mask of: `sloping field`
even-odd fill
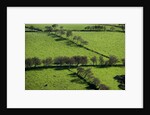
[[[121,32],[107,32],[109,31],[103,32],[88,32],[74,31],[72,36],[68,38],[67,39],[65,35],[62,37],[57,36],[53,34],[49,34],[45,32],[25,32],[25,58],[36,57],[43,59],[50,57],[54,58],[60,56],[67,56],[69,57],[77,55],[83,56],[87,56],[88,58],[88,63],[89,67],[84,65],[84,69],[85,68],[91,68],[93,73],[94,73],[94,76],[100,80],[102,84],[104,84],[109,87],[110,90],[119,90],[118,85],[120,84],[113,78],[117,75],[125,75],[125,67],[115,66],[117,67],[106,67],[102,68],[94,66],[93,66],[91,61],[90,60],[91,57],[96,56],[98,60],[100,55],[94,52],[99,52],[99,53],[107,56],[114,55],[120,60],[119,64],[122,64],[121,59],[126,57],[125,56],[125,33]],[[41,67],[33,67],[33,69],[25,71],[25,89],[28,90],[49,90],[47,89],[54,90],[81,90],[90,89],[90,88],[87,83],[86,83],[81,79],[74,75],[72,73],[77,71],[76,68],[69,70],[62,67],[61,68],[55,67],[53,65],[48,68],[42,68],[42,64]],[[59,26],[63,26],[65,30],[66,29],[75,30],[80,30],[84,29],[87,24],[75,24],[77,25],[71,24],[68,25],[64,24],[60,25],[59,23]],[[84,45],[84,47],[82,47],[74,43],[73,38],[75,36],[81,36],[83,40],[88,41],[88,45]],[[26,24],[26,26],[33,26],[44,30],[45,26],[49,26],[49,24]],[[112,25],[107,25],[108,30],[111,26]],[[115,27],[116,28],[120,29],[121,28]],[[108,58],[104,58],[105,60]]]
[[[48,57],[52,57],[53,58],[59,56],[72,56],[77,55],[86,56],[90,58],[91,57],[94,55],[98,57],[99,57],[99,55],[84,49],[82,47],[78,47],[78,46],[69,42],[67,41],[69,40],[62,40],[62,39],[50,36],[49,37],[46,33],[36,32],[26,32],[25,47],[25,54],[26,58],[33,57],[37,57],[43,59]]]
[[[26,71],[26,78],[25,76],[26,87],[25,85],[26,90],[39,90],[37,89],[44,90],[50,89],[53,90],[82,90],[89,89],[89,86],[82,80],[76,76],[73,76],[72,73],[77,71],[75,70],[77,69],[72,69],[70,70],[74,72],[71,72],[67,69],[60,70],[56,68],[50,68],[46,69],[38,69],[34,70]],[[119,90],[118,85],[120,84],[113,78],[117,75],[121,75],[125,74],[125,70],[124,67],[117,67],[99,68],[93,67],[91,68],[96,78],[97,78],[102,82],[100,83],[104,84],[110,88],[110,90]],[[83,67],[86,68],[88,67]]]
[[[26,32],[26,58],[36,56],[40,58],[45,58],[51,56],[49,57],[64,56],[83,55],[90,57],[95,56],[99,57],[99,55],[90,51],[87,50],[72,43],[65,39],[63,39],[50,35],[49,37],[46,33],[36,32]],[[110,55],[114,55],[121,59],[125,57],[125,42],[124,33],[116,32],[74,32],[73,35],[77,35],[82,37],[85,40],[89,42],[88,45],[84,46],[86,47],[93,50],[105,55],[109,56]],[[71,37],[70,39],[73,41]]]
[[[49,89],[54,90],[80,90],[78,89],[82,90],[87,89],[85,88],[89,86],[86,84],[81,80],[77,77],[70,76],[71,72],[67,70],[58,70],[50,68],[51,69],[34,70],[26,71],[26,75],[25,80],[26,83],[25,88],[27,90],[45,90]]]
[[[74,35],[80,36],[85,40],[89,42],[89,44],[85,47],[87,47],[94,50],[95,51],[99,52],[108,56],[110,55],[114,55],[121,59],[125,57],[125,34],[120,32],[74,32]]]

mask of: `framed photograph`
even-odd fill
[[[3,35],[4,35],[6,46],[6,56],[7,68],[6,75],[3,79],[3,86],[5,86],[5,105],[4,109],[65,109],[144,109],[144,81],[145,79],[143,71],[143,44],[144,40],[143,25],[143,19],[144,8],[142,4],[128,7],[126,5],[118,7],[113,4],[109,6],[104,5],[102,6],[82,5],[82,2],[79,6],[75,4],[64,5],[56,6],[55,2],[54,4],[49,6],[43,3],[44,4],[39,5],[40,2],[34,5],[30,1],[27,6],[26,2],[21,3],[16,2],[17,6],[26,6],[24,7],[15,7],[15,3],[8,2],[3,4],[3,9],[5,12],[3,20],[5,22],[3,25],[6,29]]]

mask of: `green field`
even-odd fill
[[[87,46],[87,47],[103,54],[108,56],[110,55],[114,55],[121,59],[125,57],[125,52],[124,54],[125,48],[125,35],[124,33],[116,32],[74,32],[75,35],[77,35],[81,36],[90,43]]]
[[[26,71],[26,87],[24,88],[28,89],[32,89],[36,90],[39,89],[43,89],[47,90],[48,89],[55,90],[60,89],[65,90],[70,89],[74,90],[79,89],[87,89],[85,88],[89,86],[88,85],[83,83],[82,81],[78,78],[74,77],[76,78],[70,76],[71,72],[67,70],[62,70],[48,69],[44,69],[42,70],[38,70]],[[82,83],[80,83],[72,82],[75,80],[80,80]],[[45,84],[47,84],[47,87],[44,87]]]
[[[57,68],[47,68],[49,69],[34,70],[26,71],[26,76],[25,81],[26,79],[26,84],[25,88],[28,90],[32,89],[33,90],[43,89],[46,90],[50,89],[53,90],[83,90],[88,89],[88,85],[83,81],[76,76],[71,76],[72,72],[68,71],[68,69],[60,70],[55,69]],[[117,75],[124,74],[124,67],[122,68],[118,67],[102,68],[98,68],[92,67],[92,71],[94,72],[95,76],[101,80],[101,83],[106,84],[112,90],[116,90],[120,89],[116,86],[118,86],[118,82],[113,79],[113,78],[117,73]],[[76,72],[76,69],[70,69],[75,72]],[[47,87],[44,87],[45,84],[47,84]]]
[[[52,57],[53,59],[59,56],[67,56],[69,57],[77,55],[83,56],[87,56],[88,58],[88,65],[92,65],[92,62],[90,60],[91,57],[96,56],[98,60],[100,56],[100,55],[96,53],[86,49],[87,48],[107,56],[113,55],[117,57],[119,61],[117,64],[121,64],[121,59],[126,57],[125,56],[125,33],[123,32],[119,32],[115,31],[113,32],[105,31],[107,32],[102,31],[96,32],[81,32],[73,31],[73,34],[74,35],[68,38],[64,35],[61,37],[56,36],[53,34],[49,34],[46,32],[25,32],[25,59],[30,58],[37,57],[41,59],[44,59],[48,57]],[[76,68],[71,68],[71,71],[62,67],[62,69],[58,69],[57,67],[50,67],[48,68],[36,68],[26,71],[25,72],[25,89],[28,90],[85,90],[89,89],[88,84],[76,76],[72,75],[74,73],[72,72],[77,72]],[[104,84],[109,87],[110,90],[120,90],[119,86],[118,88],[119,83],[113,78],[117,75],[125,75],[125,68],[124,66],[110,67],[103,67],[105,68],[90,66],[95,77],[99,79],[102,84]],[[72,30],[83,30],[85,27],[91,25],[89,24],[59,24],[59,26],[63,26],[65,28],[63,29]],[[84,40],[88,41],[88,45],[85,45],[86,48],[76,45],[73,40],[73,36],[75,36],[81,36]],[[27,24],[24,26],[33,26],[40,29],[44,30],[46,25],[47,26],[51,26],[53,24]],[[112,25],[107,25],[106,27],[108,30],[111,26]],[[121,30],[121,28],[117,27],[114,28],[117,30]],[[38,66],[40,67],[44,66],[42,64]],[[104,57],[104,60],[108,60],[108,59]],[[26,28],[26,30],[31,30],[27,28]],[[85,69],[90,67],[84,67]]]
[[[54,38],[56,37],[49,36],[45,33],[39,32],[40,33],[34,32],[26,32],[26,37],[25,41],[26,53],[25,51],[26,58],[30,57],[34,57],[35,56],[40,58],[43,59],[47,57],[51,57],[53,58],[59,56],[66,56],[83,55],[83,56],[85,55],[89,57],[92,57],[93,55],[97,56],[95,55],[99,56],[99,55],[92,52],[86,50],[75,45],[68,42],[68,40],[60,40],[59,42],[59,38]]]

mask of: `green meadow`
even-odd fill
[[[60,25],[56,28],[60,29],[58,28],[62,25],[65,31],[72,30],[72,35],[66,38],[66,34],[60,35],[56,35],[55,31],[49,32],[44,32],[46,26],[52,26],[52,24],[25,24],[26,28],[25,37],[25,59],[36,57],[42,60],[50,57],[53,59],[53,63],[49,66],[45,67],[42,63],[36,66],[32,66],[25,70],[25,89],[28,90],[93,90],[86,81],[79,76],[73,73],[78,73],[77,68],[78,68],[75,64],[69,68],[67,64],[62,65],[57,67],[54,62],[54,59],[60,56],[66,56],[71,58],[73,56],[86,56],[88,60],[86,65],[78,64],[85,69],[91,68],[94,77],[98,79],[101,84],[105,84],[111,90],[122,90],[118,87],[119,83],[113,78],[117,75],[125,75],[125,66],[123,65],[121,60],[125,57],[125,32],[122,32],[121,26],[118,24],[107,24],[109,25],[102,24],[98,24],[107,28],[104,32],[103,30],[97,31],[93,30],[93,31],[87,30],[89,31],[79,31],[84,30],[86,26],[94,26],[97,24],[57,24]],[[110,56],[115,56],[118,60],[115,65],[107,66],[100,66],[99,57],[102,56],[105,62],[108,60]],[[73,39],[75,35],[76,36],[80,36],[85,41],[89,43],[85,45],[82,45]],[[43,31],[30,32],[30,26],[41,29]],[[94,66],[91,59],[94,55],[97,58],[97,62]],[[111,27],[115,27],[113,31],[109,31]]]
[[[89,89],[87,84],[85,83],[80,79],[76,76],[71,76],[72,72],[68,71],[68,69],[60,70],[55,69],[57,68],[50,68],[46,69],[43,69],[26,71],[26,76],[25,78],[26,84],[25,88],[28,90],[32,89],[37,90],[39,89],[44,90],[49,90],[47,89],[56,90],[84,90]],[[107,84],[111,91],[112,90],[119,90],[118,86],[118,82],[113,79],[113,78],[116,74],[118,75],[125,74],[124,71],[125,68],[123,66],[122,68],[118,67],[102,68],[98,68],[92,67],[92,70],[97,78],[99,78],[103,84]],[[72,69],[70,70],[76,72],[76,69]],[[46,87],[43,86],[46,84],[48,84],[48,86]]]

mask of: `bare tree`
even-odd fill
[[[52,64],[53,61],[51,57],[47,58],[43,60],[42,61],[45,66],[50,66],[48,65]]]
[[[36,67],[37,65],[41,65],[41,60],[37,57],[33,57],[32,60],[34,66]]]
[[[62,66],[65,62],[63,57],[62,56],[58,56],[60,57],[56,57],[54,60],[54,63],[59,65]]]
[[[109,65],[113,65],[117,63],[118,61],[117,57],[116,56],[112,56],[112,54],[109,58]]]
[[[86,65],[88,61],[88,60],[87,56],[82,56],[80,57],[81,59],[80,58],[81,62],[79,62],[83,65]]]
[[[103,56],[100,56],[99,59],[100,65],[104,65],[105,62]]]
[[[94,64],[92,65],[97,64],[97,60],[96,56],[94,56],[90,59],[93,63]]]
[[[27,58],[25,61],[25,66],[26,68],[34,66],[33,65],[33,63],[32,58]]]
[[[82,76],[82,75],[84,72],[85,71],[84,68],[80,67],[78,67],[77,70],[77,74],[81,76]]]
[[[66,33],[66,37],[69,37],[73,35],[72,31],[70,30],[69,29]]]

